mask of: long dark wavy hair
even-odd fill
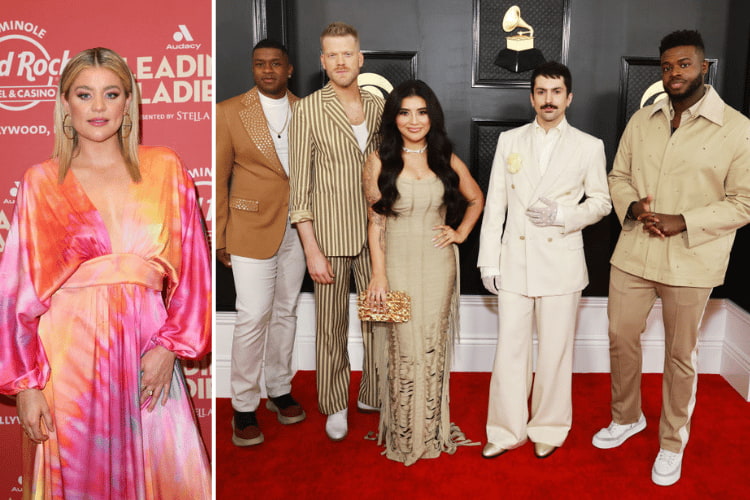
[[[427,148],[427,162],[429,167],[443,183],[444,187],[443,201],[446,207],[446,223],[454,227],[460,223],[467,202],[459,190],[459,177],[450,165],[450,161],[453,151],[453,146],[446,134],[443,110],[435,94],[427,84],[420,80],[408,80],[398,85],[390,94],[386,100],[379,131],[380,139],[379,155],[382,165],[378,181],[381,198],[372,207],[376,213],[387,216],[398,216],[392,207],[399,196],[396,181],[404,166],[402,155],[403,139],[397,127],[396,120],[404,98],[415,96],[423,98],[427,106],[427,111],[430,122],[430,130],[426,136]]]

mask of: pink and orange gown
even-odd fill
[[[141,147],[139,153],[142,182],[130,184],[131,191],[122,216],[121,241],[112,241],[102,219],[71,171],[60,185],[56,159],[29,168],[19,190],[14,217],[0,265],[0,394],[15,394],[27,388],[42,388],[56,426],[49,439],[39,446],[24,437],[24,497],[39,499],[210,499],[210,468],[179,362],[175,363],[168,403],[149,412],[140,403],[140,356],[158,344],[184,358],[199,359],[210,349],[211,299],[210,260],[193,183],[176,155],[167,148]]]

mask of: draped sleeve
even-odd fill
[[[208,248],[203,221],[196,194],[194,183],[176,155],[165,148],[160,149],[169,153],[174,164],[174,174],[172,178],[173,193],[171,198],[173,218],[168,225],[172,234],[169,253],[170,269],[167,278],[169,282],[166,293],[167,320],[153,339],[154,342],[176,353],[179,358],[199,359],[210,350],[211,340],[211,275]]]
[[[34,187],[29,185],[31,176],[27,173],[20,186],[16,200],[16,207],[0,264],[0,393],[12,395],[29,388],[43,388],[49,378],[50,371],[46,355],[37,333],[39,318],[49,308],[49,301],[40,299],[32,277],[34,266],[30,246],[34,239],[33,232],[40,229],[33,224],[34,205],[32,201],[27,200],[26,191],[34,191]]]

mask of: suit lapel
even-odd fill
[[[568,159],[577,157],[574,150],[577,145],[572,139],[570,132],[570,126],[566,125],[551,155],[550,164],[542,177],[535,190],[530,201],[532,204],[539,196],[543,196],[548,192],[550,187],[556,184],[558,180],[567,168],[571,166],[570,161],[558,161],[558,159]]]
[[[381,117],[381,112],[371,94],[366,91],[361,91],[364,112],[368,130],[368,139],[365,151],[369,150],[370,143],[374,140],[378,132],[378,127],[375,126],[379,121]]]
[[[519,139],[519,150],[524,157],[522,169],[517,173],[520,177],[516,187],[522,190],[519,194],[520,199],[525,200],[527,207],[535,201],[532,196],[541,179],[541,174],[539,166],[539,160],[535,150],[533,136],[535,132],[533,123],[526,125],[527,128]]]
[[[339,128],[344,135],[349,140],[359,149],[359,147],[354,132],[341,104],[337,98],[334,90],[329,82],[322,90],[322,95],[323,111],[335,126]]]
[[[248,135],[253,143],[268,161],[267,165],[275,172],[286,179],[287,175],[279,159],[275,149],[273,140],[270,134],[266,120],[258,94],[257,88],[253,88],[245,94],[242,100],[243,107],[239,113],[243,125]],[[290,95],[290,105],[292,102]]]

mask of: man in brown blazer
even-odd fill
[[[297,102],[291,126],[291,221],[296,224],[303,245],[309,273],[314,282],[316,309],[316,374],[319,410],[327,415],[326,434],[334,441],[342,440],[347,434],[347,416],[350,369],[347,345],[350,277],[353,271],[357,291],[366,289],[370,278],[370,262],[366,238],[367,221],[365,201],[361,181],[363,164],[367,155],[377,148],[377,136],[383,105],[382,99],[359,89],[357,79],[363,60],[356,29],[343,23],[332,23],[321,34],[321,63],[330,80],[326,87]],[[362,411],[377,411],[379,406],[372,345],[372,326],[368,324],[362,326],[364,350],[363,370],[358,399],[358,408]]]
[[[260,378],[263,369],[268,397],[266,408],[276,413],[282,425],[303,421],[306,413],[291,395],[292,357],[296,327],[296,306],[305,268],[304,256],[297,232],[289,223],[288,126],[291,120],[291,104],[298,100],[286,87],[293,71],[285,46],[271,40],[262,40],[254,47],[252,59],[255,87],[243,94],[216,104],[216,257],[226,266],[232,268],[237,294],[237,317],[233,337],[231,367],[232,406],[234,410],[232,442],[239,447],[260,444],[264,439],[255,414],[261,397]]]

